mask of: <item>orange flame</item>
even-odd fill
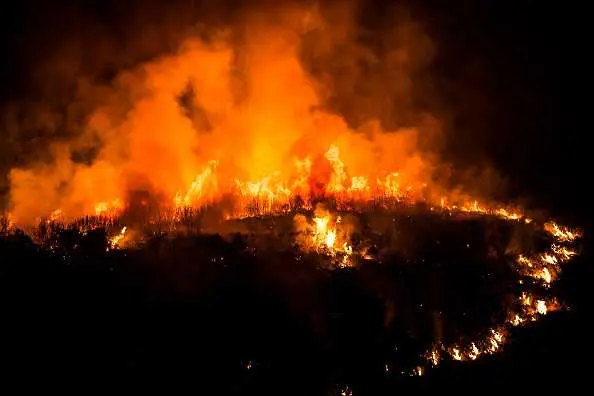
[[[332,88],[310,70],[302,51],[307,48],[330,60],[334,50],[356,36],[347,12],[343,21],[326,21],[315,7],[280,7],[264,13],[248,13],[236,24],[203,40],[197,37],[186,37],[175,52],[145,63],[118,76],[109,88],[102,86],[90,91],[95,96],[79,100],[95,107],[84,124],[76,126],[84,132],[73,141],[51,144],[52,163],[13,169],[10,174],[10,211],[18,222],[29,222],[59,209],[66,220],[86,215],[106,215],[130,205],[132,191],[147,191],[157,197],[160,205],[168,207],[197,207],[220,200],[226,196],[236,196],[238,216],[253,198],[269,202],[268,209],[285,206],[294,196],[324,196],[329,194],[366,200],[376,195],[395,197],[426,196],[429,185],[437,196],[438,187],[431,185],[432,155],[419,147],[418,137],[438,133],[437,122],[428,116],[421,117],[414,127],[383,129],[378,119],[381,114],[371,115],[354,125],[334,110],[327,99],[333,89],[346,102],[361,102],[363,98],[341,92],[358,81],[356,76],[335,81]],[[396,86],[367,82],[366,86],[377,91],[377,98],[365,96],[365,100],[384,105],[386,96],[394,95],[394,103],[404,103],[390,112],[410,112],[407,104],[411,93],[410,75],[425,64],[432,45],[426,35],[412,21],[404,20],[389,36],[395,50],[381,59],[386,75],[377,81],[400,81]],[[73,160],[73,153],[98,140],[97,156],[82,164]],[[321,35],[326,42],[310,42],[311,34]],[[336,67],[337,61],[327,61],[324,67],[329,70]]]

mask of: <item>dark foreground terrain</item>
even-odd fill
[[[550,290],[571,306],[571,310],[552,313],[530,326],[513,330],[503,352],[472,362],[454,362],[447,358],[435,369],[428,368],[422,377],[409,377],[410,368],[426,362],[419,356],[438,339],[448,343],[481,332],[505,316],[506,305],[512,297],[517,279],[505,256],[510,230],[505,224],[486,220],[404,217],[396,220],[398,226],[376,238],[374,259],[356,262],[356,268],[329,270],[322,257],[305,254],[273,235],[263,236],[236,233],[226,236],[193,234],[177,235],[153,234],[135,249],[106,251],[108,240],[101,227],[82,236],[62,229],[43,248],[21,232],[0,237],[2,312],[1,352],[2,376],[33,385],[38,381],[65,384],[84,383],[84,389],[131,379],[142,379],[140,386],[152,386],[152,382],[189,385],[205,394],[391,394],[399,389],[479,392],[485,390],[509,391],[518,387],[530,390],[567,386],[572,389],[584,383],[591,342],[586,320],[587,282],[584,276],[584,255],[566,264],[563,278]],[[381,238],[391,249],[381,249]]]

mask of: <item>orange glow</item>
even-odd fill
[[[351,22],[345,20],[341,26],[326,23],[314,8],[269,9],[270,19],[256,13],[246,14],[243,20],[206,40],[188,36],[174,52],[145,63],[117,77],[104,96],[88,98],[96,107],[80,128],[83,132],[72,141],[56,143],[51,146],[53,162],[14,169],[10,173],[10,212],[17,222],[28,223],[59,209],[64,219],[73,219],[85,215],[105,215],[126,209],[133,191],[145,191],[153,195],[160,206],[197,208],[229,196],[235,196],[237,216],[241,215],[248,201],[259,199],[267,202],[266,210],[281,207],[297,195],[306,199],[335,195],[345,199],[369,200],[375,195],[402,198],[441,197],[440,187],[430,183],[434,166],[433,155],[418,145],[420,135],[428,137],[439,132],[438,123],[429,116],[420,117],[418,125],[384,130],[374,116],[358,125],[351,125],[325,102],[331,88],[309,72],[301,55],[305,35],[311,32],[324,35],[327,40],[351,40],[346,36],[335,36]],[[399,53],[406,56],[386,58],[383,63],[393,64],[387,77],[402,81],[402,85],[389,88],[394,97],[408,98],[412,90],[407,77],[418,67],[412,58],[421,45],[431,48],[427,38],[411,21],[405,21],[392,33]],[[73,162],[72,152],[98,140],[98,154],[89,164]],[[347,87],[354,82],[346,79],[339,82]],[[240,33],[242,42],[232,39]],[[393,111],[409,111],[405,107]],[[380,103],[385,93],[376,99]]]

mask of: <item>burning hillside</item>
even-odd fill
[[[119,72],[106,83],[81,77],[77,85],[77,100],[67,112],[75,113],[72,136],[49,144],[47,157],[10,170],[9,210],[2,223],[1,244],[25,233],[60,265],[106,262],[145,261],[164,271],[163,262],[193,266],[188,272],[209,278],[228,265],[243,271],[242,263],[270,268],[281,288],[318,286],[342,276],[384,303],[382,337],[414,333],[415,353],[398,363],[386,359],[385,371],[417,376],[447,360],[474,360],[500,351],[513,327],[532,322],[563,305],[554,295],[552,286],[565,263],[577,254],[581,233],[512,205],[502,205],[452,186],[444,177],[450,170],[437,149],[443,137],[439,121],[412,99],[418,96],[414,80],[431,60],[435,48],[420,26],[407,18],[388,30],[373,51],[353,24],[354,11],[349,9],[330,18],[315,7],[278,8],[265,13],[249,12],[220,29],[196,28],[171,52]],[[474,285],[484,281],[490,312],[476,308],[469,316],[482,318],[478,325],[452,313],[462,302],[443,302],[439,293],[429,287],[409,292],[407,282],[421,286],[425,281],[445,290],[447,282],[435,275],[447,272],[455,284]],[[208,282],[190,276],[174,285],[191,295]],[[491,181],[482,179],[469,187],[480,191]],[[455,260],[464,268],[457,274]]]
[[[119,216],[98,216],[83,218],[71,223],[64,223],[55,218],[44,220],[34,229],[34,238],[54,256],[67,265],[87,266],[84,262],[99,260],[111,263],[110,268],[125,258],[117,256],[120,249],[126,249],[126,260],[138,261],[161,272],[174,261],[181,278],[172,286],[181,293],[193,295],[203,293],[204,281],[191,275],[197,270],[205,277],[210,266],[240,269],[252,262],[259,268],[272,271],[275,284],[288,290],[310,283],[321,284],[324,271],[356,272],[355,279],[386,303],[383,332],[387,335],[413,331],[417,352],[398,362],[386,361],[386,372],[397,371],[406,375],[420,375],[443,360],[474,360],[500,351],[513,327],[530,323],[562,306],[551,291],[551,286],[558,277],[564,264],[575,255],[580,234],[551,222],[543,223],[509,211],[482,208],[476,203],[472,207],[453,208],[403,204],[396,201],[370,203],[333,201],[329,200],[312,210],[308,207],[286,208],[285,212],[263,213],[267,206],[260,206],[255,215],[223,219],[221,209],[215,206],[196,211],[172,211],[145,223],[126,226],[126,212]],[[436,280],[440,285],[437,290],[456,289],[456,297],[452,300],[449,292],[435,294]],[[295,271],[301,272],[300,279],[288,280],[287,276]],[[413,293],[410,282],[419,286]],[[473,297],[464,296],[474,289]],[[471,301],[482,301],[476,306]]]

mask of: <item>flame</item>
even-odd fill
[[[438,121],[424,113],[412,127],[382,126],[387,96],[396,106],[388,112],[411,112],[409,101],[413,88],[409,81],[412,75],[427,62],[432,49],[430,39],[413,21],[405,20],[385,36],[397,51],[377,58],[385,67],[377,68],[377,82],[364,82],[375,94],[359,96],[347,93],[359,77],[337,79],[331,86],[311,72],[309,61],[303,57],[304,47],[309,46],[328,59],[328,71],[341,62],[333,61],[333,51],[357,36],[353,26],[342,40],[336,33],[352,23],[345,13],[344,21],[326,21],[318,7],[270,7],[258,12],[248,10],[232,24],[217,29],[207,40],[194,35],[181,38],[175,50],[121,72],[109,87],[95,86],[89,81],[88,97],[83,94],[76,100],[92,111],[75,129],[82,132],[70,141],[48,144],[50,162],[11,169],[10,175],[10,211],[20,223],[32,223],[54,210],[61,210],[65,221],[89,215],[111,215],[133,205],[131,194],[137,191],[147,191],[157,198],[159,207],[199,209],[232,196],[235,202],[232,217],[283,210],[298,195],[305,200],[336,195],[342,200],[370,200],[375,197],[418,198],[432,190],[436,196],[441,188],[433,183],[434,155],[419,144],[420,136],[427,140],[440,133]],[[345,102],[356,104],[350,114],[338,114],[329,98],[330,88]],[[84,163],[73,160],[80,147],[87,148],[90,142],[96,142],[97,156]],[[347,122],[348,117],[368,112],[362,106],[379,109],[355,122]],[[323,36],[325,40],[310,43],[309,36],[312,31]],[[361,51],[355,51],[353,59],[344,58],[356,68]],[[255,198],[259,209],[253,210]]]
[[[456,361],[477,360],[481,355],[497,353],[505,343],[508,327],[514,327],[538,320],[538,318],[559,309],[560,305],[554,298],[548,299],[538,298],[525,290],[519,297],[517,308],[509,311],[506,323],[497,327],[490,328],[483,338],[470,342],[466,345],[436,346],[425,356],[432,366],[437,366],[440,361],[440,349],[446,350],[451,358]],[[531,257],[520,254],[516,257],[516,263],[520,266],[518,269],[519,273],[541,282],[547,287],[555,280],[561,269],[560,265],[571,259],[577,252],[562,244],[572,242],[582,234],[579,230],[574,230],[559,225],[554,222],[548,222],[543,225],[543,230],[553,238],[553,242],[545,253],[535,255]],[[494,214],[511,221],[526,218],[517,212],[488,209],[477,203],[473,203],[460,210],[464,211],[473,210],[479,213]],[[441,201],[444,207],[445,202]]]
[[[125,238],[127,230],[127,226],[124,226],[119,233],[109,239],[109,242],[107,250],[111,250],[119,248],[121,244],[123,239]]]
[[[507,333],[511,327],[523,325],[559,309],[560,305],[554,298],[544,299],[525,291],[519,296],[517,306],[509,311],[507,320],[503,324],[490,328],[483,337],[462,345],[437,345],[425,355],[430,366],[438,366],[442,359],[442,350],[452,359],[458,361],[476,360],[482,356],[499,352],[507,340]],[[330,257],[338,268],[354,266],[354,259],[367,255],[364,251],[356,251],[350,242],[350,230],[342,216],[317,206],[310,220],[301,215],[295,215],[295,223],[299,234],[297,241],[305,251],[310,251]],[[547,288],[558,278],[562,265],[578,254],[570,245],[583,234],[579,231],[550,221],[542,224],[542,229],[552,240],[546,251],[530,255],[518,254],[514,259],[518,273],[539,282]],[[287,184],[272,176],[250,182],[235,181],[235,193],[239,203],[261,202],[259,213],[278,214],[278,202],[288,202],[297,194]],[[334,169],[328,187],[334,192],[327,195],[341,202],[368,202],[370,196],[366,178],[348,178],[344,175],[340,159],[340,151],[332,146],[326,153]],[[493,216],[511,222],[533,223],[534,219],[528,218],[520,209],[489,205],[476,200],[467,200],[458,205],[449,203],[448,198],[441,196],[437,208],[447,214],[457,213],[484,216]],[[196,201],[206,204],[214,201],[221,185],[214,179],[217,162],[213,161],[195,179],[184,193],[178,193],[175,202],[178,208]],[[390,173],[381,181],[373,186],[385,196],[392,197],[398,202],[411,202],[398,183],[398,173]],[[123,227],[120,232],[110,238],[108,250],[120,248],[127,235],[127,227]],[[121,207],[118,199],[107,203],[99,203],[96,207],[96,213],[102,215]],[[303,181],[311,168],[308,161],[299,162],[302,172],[296,180]],[[61,209],[52,211],[47,221],[63,221],[64,215]],[[417,366],[408,373],[421,376],[425,373],[425,366]],[[246,216],[246,208],[240,206],[233,216]],[[407,187],[406,192],[410,192],[413,188]]]
[[[353,249],[349,241],[349,230],[344,224],[341,216],[334,216],[329,212],[319,207],[314,213],[312,221],[310,222],[299,215],[295,217],[297,229],[300,231],[300,236],[298,241],[306,251],[311,251],[328,256],[336,260],[337,266],[341,268],[352,266]]]
[[[110,202],[98,202],[95,206],[95,216],[108,216],[117,215],[123,208],[123,206],[119,199],[116,198]]]
[[[572,241],[581,236],[580,232],[576,230],[570,230],[569,228],[559,225],[554,222],[549,222],[544,225],[544,230],[554,237],[560,242]]]
[[[344,101],[373,109],[386,107],[386,97],[394,97],[394,104],[408,103],[413,87],[408,81],[427,60],[418,53],[431,54],[431,40],[414,22],[403,21],[386,37],[398,55],[377,58],[388,74],[363,84],[377,94],[360,98],[351,93],[355,82],[343,75],[331,88],[309,71],[308,64],[301,54],[307,45],[307,33],[315,32],[329,42],[315,49],[327,56],[334,44],[343,48],[334,31],[348,27],[344,41],[358,36],[347,18],[339,24],[325,20],[318,8],[269,7],[266,12],[275,18],[263,18],[260,12],[248,13],[234,26],[228,26],[208,40],[192,37],[181,38],[176,51],[143,63],[118,75],[105,95],[79,98],[93,110],[83,125],[77,125],[83,134],[72,141],[49,145],[52,163],[12,169],[10,175],[10,210],[16,222],[25,223],[58,211],[60,220],[70,220],[90,215],[115,217],[134,204],[133,192],[147,191],[156,197],[159,207],[176,210],[199,209],[233,198],[231,218],[287,212],[296,205],[295,197],[301,198],[300,206],[312,208],[319,199],[333,199],[343,206],[374,201],[412,203],[421,201],[446,211],[487,214],[514,221],[532,221],[516,209],[491,205],[443,188],[435,179],[433,171],[441,166],[434,153],[418,143],[440,135],[438,120],[424,114],[412,127],[382,127],[381,114],[365,115],[358,123],[347,122],[347,117],[361,114],[338,114],[327,99],[330,88]],[[88,164],[74,163],[72,154],[89,141],[99,141],[97,156]],[[403,104],[390,109],[390,114],[410,111],[409,106]],[[555,233],[567,232],[555,224]],[[334,63],[329,55],[327,67],[331,69]],[[338,249],[348,250],[342,241]],[[234,34],[241,35],[242,40],[233,39]]]

